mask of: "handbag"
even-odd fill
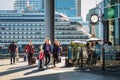
[[[60,63],[61,61],[61,57],[58,57],[57,63]]]

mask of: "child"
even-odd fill
[[[38,63],[38,70],[44,69],[43,68],[43,64],[44,56],[44,52],[42,48],[42,46],[40,46],[40,49],[38,59],[39,60]]]

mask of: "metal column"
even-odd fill
[[[54,28],[55,30],[54,25],[54,0],[45,0],[44,4],[45,6],[45,39],[48,38],[50,39],[52,44],[53,44],[54,40]]]

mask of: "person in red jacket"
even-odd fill
[[[32,57],[34,53],[34,47],[31,40],[30,42],[29,40],[29,44],[26,45],[24,51],[25,52],[29,53],[28,54],[28,65],[31,65],[32,63]]]
[[[42,48],[42,46],[40,46],[40,49],[38,59],[39,61],[38,66],[38,70],[44,69],[43,68],[43,63],[42,65],[44,58],[44,52]]]

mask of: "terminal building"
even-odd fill
[[[120,33],[120,0],[104,0],[104,20],[103,25],[104,23],[104,30],[103,28],[104,32],[103,30],[104,34],[104,41],[107,42],[109,41],[113,43],[113,45],[120,45],[120,35],[119,37]]]

